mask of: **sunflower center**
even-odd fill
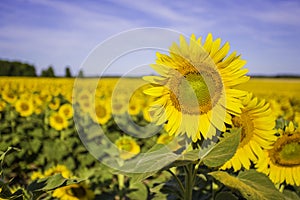
[[[85,197],[86,193],[85,189],[82,187],[75,187],[71,188],[71,189],[73,196],[74,196],[81,198],[79,197]]]
[[[253,135],[254,127],[253,123],[247,112],[244,111],[240,116],[235,116],[232,118],[233,126],[235,127],[242,128],[241,132],[240,147],[242,147],[248,143],[251,139]]]
[[[8,97],[11,99],[15,98],[14,94],[12,93],[8,93],[7,96]]]
[[[211,110],[213,106],[217,103],[220,98],[223,88],[222,81],[218,73],[212,69],[208,68],[200,73],[201,72],[195,70],[187,73],[182,78],[172,80],[172,86],[176,86],[171,88],[173,93],[172,92],[170,96],[172,101],[175,108],[186,114],[201,114],[206,113]]]
[[[63,122],[63,118],[60,116],[55,116],[55,121],[60,124],[64,123]]]
[[[106,116],[106,110],[103,106],[99,105],[98,105],[95,110],[96,114],[98,118],[102,118]]]
[[[129,153],[132,149],[132,145],[131,142],[127,140],[124,140],[120,142],[119,147],[121,150],[129,151]]]
[[[295,134],[291,135],[285,134],[287,135],[284,135],[275,142],[274,147],[270,152],[271,159],[273,163],[278,165],[285,166],[300,166],[300,134]]]
[[[24,112],[25,111],[29,110],[29,108],[28,104],[24,103],[21,104],[21,108]]]
[[[63,112],[66,116],[68,116],[70,112],[70,110],[68,109],[64,109]]]

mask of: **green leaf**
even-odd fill
[[[192,150],[185,153],[180,156],[177,160],[190,161],[195,161],[199,159],[200,159],[199,154],[201,150],[202,149],[194,149],[196,150]]]
[[[67,179],[61,176],[63,175],[59,174],[55,174],[55,175],[40,179],[38,179],[34,181],[28,185],[27,189],[32,192],[47,191],[53,190],[61,186],[65,186],[83,181],[83,179]]]
[[[124,165],[115,173],[121,173],[128,176],[132,177],[133,184],[135,182],[139,182],[153,175],[159,171],[164,167],[175,161],[179,156],[171,151],[163,145],[154,145],[151,149],[142,156],[132,160],[124,162]]]
[[[223,199],[228,200],[238,200],[238,196],[237,198],[232,192],[221,192],[217,194],[215,198],[215,200],[225,200]]]
[[[232,132],[222,139],[207,152],[203,155],[202,160],[205,165],[209,167],[218,167],[222,165],[231,158],[232,158],[236,151],[238,147],[240,140],[241,129],[240,128],[238,129],[232,129]]]
[[[143,183],[133,183],[135,184],[130,184],[130,190],[133,190],[127,195],[125,195],[131,199],[146,200],[147,200],[148,193],[147,188]]]
[[[0,154],[0,174],[1,176],[3,172],[3,168],[2,168],[5,156],[6,156],[12,152],[16,151],[20,151],[20,149],[13,147],[8,147],[6,151],[4,152],[1,151]]]
[[[8,147],[6,151],[4,152],[2,151],[0,152],[1,156],[0,154],[0,159],[1,165],[3,163],[5,156],[14,151],[20,151],[20,149],[13,147]]]
[[[0,190],[1,188],[0,193],[0,199],[2,198],[6,199],[4,198],[9,198],[12,194],[9,188],[7,183],[2,182],[1,178],[0,180]]]
[[[42,144],[41,140],[37,138],[33,138],[33,139],[29,141],[29,144],[31,148],[34,153],[38,153],[38,151],[39,151]]]
[[[216,179],[228,187],[235,190],[238,190],[245,199],[252,200],[280,200],[284,199],[284,196],[276,189],[274,185],[267,176],[254,170],[250,170],[243,172],[242,170],[237,177],[232,176],[230,175],[226,172],[220,171],[216,171],[208,174],[212,176]]]
[[[28,134],[34,137],[41,138],[42,138],[46,135],[43,133],[43,129],[41,128],[35,128],[34,130],[29,132]]]
[[[286,200],[300,200],[300,198],[296,193],[289,190],[284,190],[283,192],[285,199]]]

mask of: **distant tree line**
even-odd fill
[[[38,76],[36,72],[36,70],[34,66],[29,64],[16,61],[14,61],[0,60],[0,76],[23,76],[36,77]],[[51,66],[50,65],[47,69],[43,69],[41,72],[40,76],[43,77],[57,77],[55,74],[54,68]],[[72,74],[69,66],[66,66],[65,71],[65,77],[72,77]],[[83,72],[84,71],[80,70],[78,76],[80,77],[84,77]]]
[[[37,76],[35,67],[32,65],[15,61],[10,61],[0,60],[0,75],[3,76]]]

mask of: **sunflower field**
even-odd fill
[[[209,33],[203,45],[193,34],[189,44],[182,37],[179,45],[173,44],[170,49],[170,55],[158,54],[156,63],[150,66],[160,75],[140,78],[36,78],[0,77],[0,199],[59,199],[63,200],[122,199],[146,200],[151,199],[219,199],[300,199],[300,79],[248,78],[247,70],[242,68],[245,63],[235,52],[228,56],[229,44],[220,45],[220,39],[214,40]]]

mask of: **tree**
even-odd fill
[[[65,77],[69,77],[68,78],[72,77],[70,69],[71,68],[67,66],[65,69]]]
[[[79,79],[80,78],[83,78],[84,76],[83,70],[80,70],[78,74]]]
[[[55,75],[54,70],[52,66],[49,66],[47,70],[42,70],[41,76],[44,77],[55,77]]]
[[[35,66],[24,63],[16,61],[10,61],[0,60],[0,76],[36,76],[36,71]]]

